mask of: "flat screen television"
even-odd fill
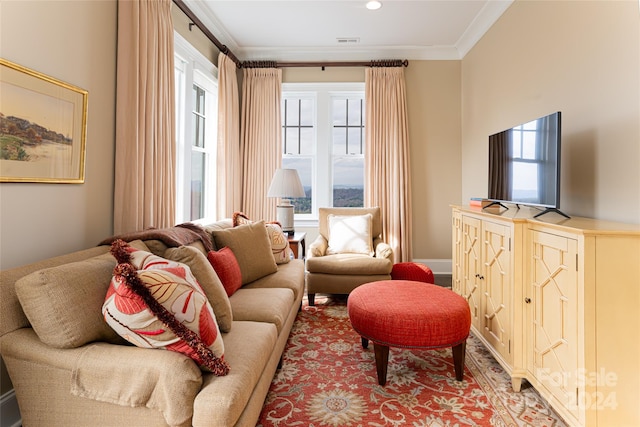
[[[540,207],[542,211],[534,217],[550,212],[556,212],[568,218],[565,214],[559,211],[560,203],[561,136],[561,113],[559,111],[489,136],[489,161],[488,198],[492,203],[485,207],[497,204],[507,208],[502,202],[507,203]]]

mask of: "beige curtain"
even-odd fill
[[[118,234],[153,227],[165,227],[175,225],[175,155],[173,29],[171,14],[171,0],[119,0],[118,5],[118,30],[115,177],[114,204],[114,232]]]
[[[218,144],[216,172],[217,176],[217,219],[232,217],[233,212],[241,209],[241,172],[240,149],[240,117],[239,96],[236,65],[225,53],[220,53],[218,62],[219,75],[218,80]]]
[[[276,216],[276,200],[265,197],[275,170],[280,167],[282,154],[281,141],[281,92],[282,70],[273,68],[244,69],[243,80],[243,97],[242,110],[241,153],[243,165],[242,206],[243,212],[253,219],[273,220]]]
[[[378,67],[365,69],[366,131],[365,206],[380,206],[383,224],[383,238],[393,247],[395,262],[412,262],[411,220],[412,216],[411,201],[408,125],[404,71],[402,67]]]

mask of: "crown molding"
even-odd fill
[[[510,7],[514,0],[490,0],[485,4],[480,12],[465,31],[456,44],[456,47],[460,55],[459,60],[463,58],[495,23],[506,10]]]

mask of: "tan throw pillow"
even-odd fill
[[[371,235],[372,229],[372,214],[358,215],[337,215],[329,214],[327,218],[329,233],[329,238],[327,254],[352,253],[366,254],[373,257],[372,239]]]
[[[288,263],[290,260],[291,251],[289,246],[289,242],[287,237],[282,229],[281,224],[277,222],[268,222],[264,224],[266,226],[270,241],[272,253],[276,264],[281,264]],[[255,221],[250,220],[243,212],[234,212],[233,217],[233,226],[235,227],[241,225],[251,224]]]
[[[90,342],[99,341],[122,343],[121,339],[105,322],[101,313],[101,308],[116,262],[115,258],[109,253],[81,261],[73,262],[37,271],[25,276],[16,282],[15,289],[24,312],[41,341],[55,348],[75,348]],[[130,246],[147,251],[147,246],[140,240],[130,242]]]
[[[277,271],[277,266],[272,255],[271,246],[264,221],[261,221],[250,224],[242,225],[228,229],[211,231],[217,248],[227,247],[231,249],[239,264],[242,276],[242,284],[244,285]]]
[[[43,343],[56,348],[75,348],[93,341],[118,341],[117,334],[105,323],[100,310],[117,261],[108,253],[100,256],[34,272],[18,280],[15,285],[17,295],[24,311],[34,330]]]
[[[194,247],[188,246],[183,246],[176,248],[168,248],[163,255],[167,259],[185,264],[190,268],[193,274],[205,293],[214,311],[218,325],[221,331],[226,333],[230,331],[233,319],[230,301],[221,281],[205,255],[201,251]]]

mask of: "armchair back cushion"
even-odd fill
[[[358,215],[339,215],[329,214],[328,218],[330,234],[328,243],[327,254],[352,253],[363,254],[373,256],[372,239],[371,231],[372,225],[372,214]]]
[[[369,208],[319,208],[319,232],[328,242],[330,237],[330,231],[328,219],[329,215],[341,216],[352,215],[363,215],[370,214],[372,215],[371,222],[371,238],[374,239],[382,234],[382,225],[380,209],[379,207],[373,207]]]

